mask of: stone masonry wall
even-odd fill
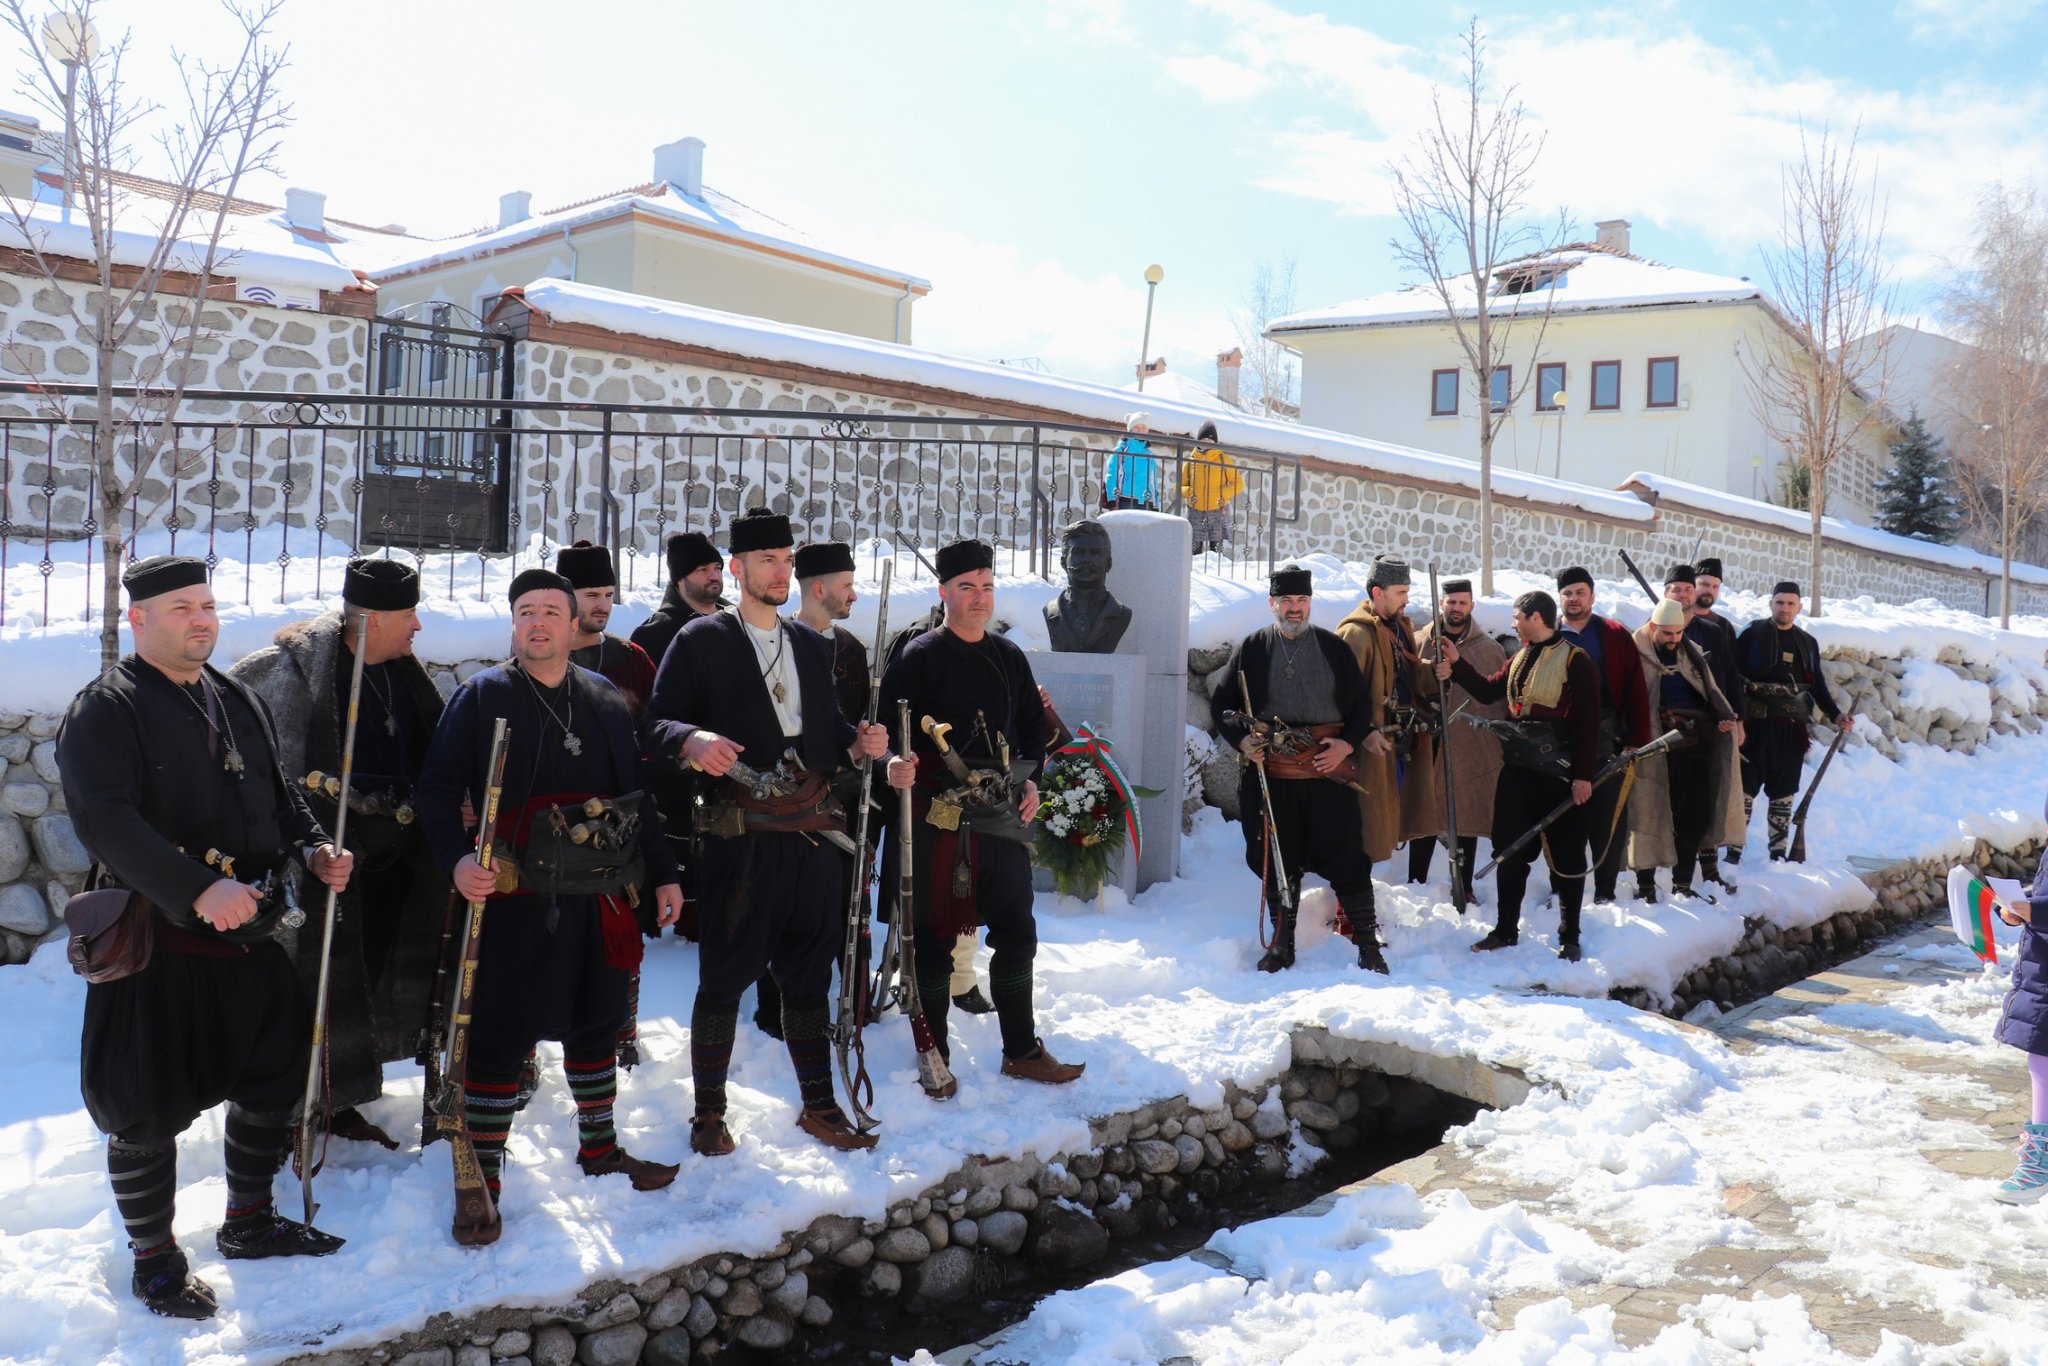
[[[141,485],[135,507],[144,530],[173,516],[181,533],[240,532],[285,520],[295,528],[311,528],[324,512],[332,535],[352,540],[357,437],[353,431],[289,430],[293,413],[250,410],[245,404],[188,402],[180,416],[193,422],[223,424],[182,432],[174,468],[163,464]],[[193,346],[188,387],[289,392],[315,400],[361,395],[366,387],[366,318],[213,300],[199,317],[204,333]],[[18,422],[7,426],[0,448],[0,533],[19,539],[78,538],[86,521],[90,462],[84,437],[70,428]],[[0,377],[89,383],[95,364],[91,343],[75,319],[92,290],[86,285],[0,274]],[[160,370],[164,323],[182,327],[192,305],[189,299],[165,296],[156,305],[161,314],[144,320],[115,374],[117,384],[149,384],[175,378]],[[0,417],[46,419],[84,405],[13,397],[0,402]],[[52,431],[58,448],[54,472],[49,460]]]
[[[1803,582],[1809,577],[1809,543],[1804,537],[1686,509],[1667,498],[1659,503],[1652,522],[1624,522],[1557,507],[1495,502],[1494,553],[1497,567],[1548,574],[1581,563],[1604,579],[1626,576],[1618,553],[1626,549],[1653,580],[1671,563],[1711,553],[1727,562],[1731,586],[1760,593],[1782,578]],[[1390,550],[1418,565],[1437,564],[1446,572],[1471,572],[1479,558],[1478,497],[1399,485],[1389,480],[1318,470],[1304,471],[1301,520],[1280,525],[1276,551],[1281,557],[1326,551],[1348,560]],[[1985,613],[1989,582],[1995,608],[1996,580],[1934,564],[1903,561],[1839,543],[1830,543],[1824,563],[1822,589],[1828,601],[1865,596],[1894,604],[1932,598],[1958,610]],[[2048,588],[2015,583],[2015,610],[2048,613]]]

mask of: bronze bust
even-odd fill
[[[1131,609],[1116,599],[1106,588],[1106,577],[1112,564],[1109,533],[1098,521],[1081,520],[1062,530],[1061,562],[1069,585],[1043,609],[1053,652],[1113,653],[1132,620]]]

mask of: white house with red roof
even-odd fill
[[[1758,407],[1752,378],[1767,353],[1790,338],[1781,313],[1753,282],[1649,261],[1632,253],[1626,220],[1601,222],[1596,242],[1574,244],[1497,269],[1493,316],[1512,311],[1506,373],[1496,372],[1490,401],[1509,408],[1494,445],[1495,467],[1615,488],[1640,471],[1750,498],[1777,502],[1787,452],[1772,436]],[[1277,319],[1267,334],[1301,356],[1301,419],[1303,423],[1478,461],[1478,380],[1434,291],[1414,286]],[[1828,512],[1867,524],[1876,512],[1875,484],[1886,465],[1886,428],[1877,422],[1830,472]],[[1472,281],[1463,277],[1461,307],[1468,317],[1476,311]]]

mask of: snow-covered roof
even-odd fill
[[[887,283],[929,292],[930,282],[904,271],[830,251],[800,229],[707,186],[695,197],[671,183],[655,181],[537,214],[511,224],[437,240],[411,236],[387,237],[356,261],[375,277],[388,280],[483,256],[636,210],[681,228],[742,245],[788,254],[817,265],[878,278]]]
[[[227,205],[215,276],[306,291],[340,291],[367,287],[352,262],[359,241],[382,236],[374,231],[327,220],[323,231],[311,234],[289,224],[282,208],[209,195],[197,197],[168,263],[175,271],[196,272],[203,269],[214,208]],[[87,212],[75,206],[66,224],[56,182],[38,177],[35,201],[0,207],[0,246],[86,260],[96,259]],[[141,266],[148,263],[172,208],[171,186],[139,176],[113,173],[116,205],[111,257],[114,265]]]
[[[1495,314],[1509,307],[1524,311],[1582,312],[1652,306],[1719,303],[1765,298],[1761,289],[1748,281],[1654,262],[1591,244],[1577,244],[1495,267]],[[1268,328],[1269,337],[1325,330],[1347,330],[1437,320],[1446,315],[1434,290],[1422,284],[1277,318]],[[1465,274],[1450,282],[1452,296],[1462,314],[1475,314],[1477,294],[1473,277]],[[1507,294],[1502,283],[1529,275],[1527,292]]]
[[[1780,507],[1662,475],[1638,471],[1625,480],[1623,487],[1640,487],[1660,503],[1666,501],[1717,516],[1761,522],[1800,537],[1810,536],[1811,526],[1807,511]],[[1999,577],[2000,560],[1962,547],[1936,544],[1831,517],[1823,517],[1823,527],[1828,539],[1865,550],[1922,561],[1935,566]],[[2013,581],[2048,586],[2048,568],[2015,561],[2011,567]]]
[[[1137,382],[1124,386],[1125,390],[1145,400],[1164,398],[1195,408],[1205,409],[1214,413],[1242,414],[1241,409],[1226,402],[1209,387],[1190,377],[1169,370],[1146,378],[1141,396]]]
[[[511,292],[540,313],[555,320],[769,361],[948,391],[986,400],[1059,411],[1093,422],[1121,427],[1125,414],[1140,405],[1152,414],[1154,431],[1194,434],[1204,420],[1216,420],[1224,444],[1328,461],[1388,475],[1477,490],[1477,467],[1469,461],[1326,430],[1193,404],[1147,389],[1141,405],[1129,389],[1059,377],[913,347],[715,310],[548,277]],[[1654,513],[1634,495],[1496,468],[1492,483],[1496,495],[1549,502],[1616,519],[1648,522]]]

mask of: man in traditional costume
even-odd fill
[[[1240,779],[1240,808],[1247,866],[1262,878],[1263,899],[1273,918],[1272,943],[1257,965],[1260,971],[1276,972],[1294,965],[1301,878],[1312,871],[1328,880],[1353,936],[1360,967],[1385,975],[1389,970],[1378,940],[1370,859],[1361,843],[1354,754],[1375,737],[1364,680],[1352,651],[1333,633],[1311,625],[1312,571],[1290,564],[1270,575],[1268,601],[1275,623],[1240,642],[1210,703],[1218,733],[1245,757]],[[1270,790],[1273,822],[1267,825],[1265,799]]]
[[[616,600],[617,576],[609,550],[581,539],[557,552],[556,571],[572,583],[576,598],[576,616],[570,642],[570,662],[605,677],[621,692],[636,720],[643,711],[657,670],[649,654],[636,644],[605,631]]]
[[[944,624],[912,638],[887,667],[882,682],[883,705],[893,717],[899,699],[909,701],[915,752],[891,762],[891,784],[915,783],[913,889],[916,942],[939,951],[918,954],[915,986],[941,1055],[950,1060],[947,1026],[952,968],[947,952],[957,937],[985,926],[991,955],[989,992],[1002,1034],[1002,1075],[1049,1084],[1071,1082],[1086,1066],[1059,1062],[1036,1033],[1032,975],[1037,943],[1031,883],[1031,854],[1039,797],[1035,781],[1046,756],[1048,720],[1024,650],[990,628],[995,600],[992,548],[971,539],[941,547],[935,559]],[[944,734],[950,758],[937,741]]]
[[[734,609],[691,622],[678,634],[663,660],[645,730],[656,759],[694,768],[712,780],[699,814],[703,845],[699,984],[691,1019],[691,1063],[696,1095],[690,1145],[698,1153],[715,1157],[735,1150],[728,1124],[726,1085],[741,996],[748,986],[772,976],[780,999],[780,1025],[801,1093],[800,1129],[840,1150],[874,1147],[875,1135],[856,1131],[834,1097],[826,995],[844,934],[848,861],[826,836],[846,837],[845,811],[832,793],[831,780],[848,763],[886,753],[886,729],[843,718],[834,689],[831,646],[817,631],[777,616],[791,589],[793,539],[787,516],[757,507],[734,521],[729,569],[740,593]]]
[[[1444,815],[1438,781],[1435,723],[1436,679],[1416,653],[1415,631],[1405,614],[1411,590],[1409,565],[1394,555],[1376,555],[1369,574],[1367,598],[1337,627],[1336,636],[1350,651],[1363,681],[1372,733],[1357,754],[1359,792],[1355,794],[1366,857],[1375,864],[1389,860],[1400,842],[1441,834]]]
[[[1481,701],[1505,700],[1509,714],[1503,735],[1503,765],[1494,797],[1492,843],[1497,861],[1497,924],[1472,948],[1476,953],[1513,947],[1518,943],[1521,907],[1534,857],[1543,852],[1560,906],[1559,958],[1574,962],[1581,960],[1580,919],[1586,871],[1586,807],[1598,767],[1600,684],[1597,670],[1585,653],[1556,631],[1557,605],[1548,593],[1525,592],[1514,604],[1514,625],[1522,647],[1499,672],[1483,676],[1447,641],[1435,670],[1439,679],[1456,682]],[[1544,833],[1511,855],[1503,854],[1561,804],[1567,809]]]
[[[648,810],[640,745],[625,699],[608,680],[568,662],[576,607],[573,585],[554,571],[536,568],[517,575],[508,589],[513,619],[512,660],[474,674],[453,693],[433,739],[414,799],[432,856],[467,900],[487,899],[471,1013],[467,1074],[462,1080],[468,1132],[496,1208],[501,1209],[501,1164],[518,1102],[521,1070],[539,1040],[558,1040],[576,1110],[579,1167],[588,1175],[626,1174],[636,1190],[657,1190],[673,1181],[678,1167],[634,1157],[619,1144],[614,1124],[618,1036],[628,1016],[628,984],[640,965],[644,945],[632,904],[651,896],[660,924],[674,923],[682,902],[669,847]],[[495,720],[508,721],[508,746],[491,869],[481,866],[463,806],[483,810]],[[488,1242],[498,1236],[495,1223],[489,1229],[457,1230],[458,1241]]]
[[[1559,632],[1591,658],[1600,677],[1600,764],[1605,765],[1623,752],[1647,744],[1652,737],[1649,703],[1634,641],[1628,629],[1616,620],[1594,613],[1595,586],[1591,573],[1582,566],[1571,566],[1558,574]],[[1619,781],[1598,788],[1588,805],[1587,820],[1595,904],[1612,904],[1627,851],[1627,803]]]
[[[1746,831],[1759,790],[1767,795],[1769,856],[1776,862],[1789,856],[1793,807],[1800,785],[1804,757],[1811,738],[1811,708],[1818,707],[1830,724],[1847,731],[1854,719],[1840,710],[1821,669],[1818,641],[1796,623],[1804,602],[1798,583],[1781,580],[1773,589],[1770,618],[1752,623],[1737,641],[1736,656],[1746,682],[1747,737],[1742,749],[1743,826]]]
[[[208,663],[218,639],[218,617],[203,561],[166,555],[136,562],[122,575],[136,649],[76,695],[59,735],[57,757],[66,804],[102,887],[129,890],[123,928],[150,938],[136,971],[87,985],[81,1046],[81,1086],[87,1113],[107,1138],[109,1178],[134,1258],[130,1288],[152,1312],[173,1318],[210,1319],[218,1301],[173,1238],[178,1138],[203,1112],[225,1102],[226,1216],[215,1237],[226,1259],[329,1255],[344,1240],[278,1214],[271,1195],[306,1079],[311,1027],[310,1008],[276,932],[283,920],[302,916],[291,893],[298,858],[324,887],[346,887],[353,859],[332,846],[297,784],[281,770],[271,719],[257,696]]]
[[[397,1142],[359,1110],[383,1094],[382,1064],[414,1059],[424,1042],[451,887],[429,857],[412,805],[413,791],[444,701],[413,652],[420,584],[416,569],[399,559],[358,558],[345,571],[342,610],[280,629],[272,646],[244,657],[227,672],[262,698],[276,723],[280,761],[288,777],[302,782],[315,815],[327,829],[334,827],[357,630],[367,627],[347,830],[356,873],[340,899],[328,972],[327,1057],[324,1066],[334,1136],[397,1148]],[[301,930],[282,935],[309,1001],[318,988],[323,928],[315,915]],[[318,891],[308,884],[300,893],[310,910]]]
[[[1685,738],[1665,752],[1637,762],[1630,792],[1629,863],[1636,871],[1641,900],[1656,902],[1655,869],[1670,866],[1673,898],[1695,897],[1694,864],[1706,869],[1706,851],[1719,843],[1729,796],[1737,779],[1734,710],[1721,691],[1705,655],[1687,633],[1688,612],[1678,601],[1666,597],[1634,636],[1659,734],[1678,729]]]
[[[1502,762],[1500,738],[1490,730],[1456,721],[1448,727],[1451,770],[1457,819],[1457,863],[1463,883],[1463,903],[1474,899],[1470,879],[1475,870],[1478,838],[1491,832],[1493,798]],[[1474,601],[1470,579],[1447,579],[1441,587],[1440,620],[1433,620],[1416,634],[1416,651],[1421,659],[1433,662],[1438,636],[1455,645],[1478,672],[1488,675],[1506,666],[1506,652],[1474,624],[1472,616]],[[1441,703],[1452,714],[1495,720],[1506,718],[1505,702],[1480,702],[1454,682],[1444,684]],[[1408,880],[1420,884],[1429,878],[1438,837],[1419,834],[1410,838]]]

